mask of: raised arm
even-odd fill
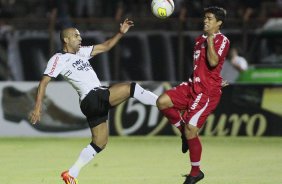
[[[207,42],[207,58],[210,66],[212,67],[216,67],[218,65],[219,59],[219,58],[215,50],[214,41],[214,36],[212,35],[208,35]]]
[[[47,76],[43,76],[40,82],[38,87],[37,92],[36,100],[34,108],[29,115],[29,119],[32,124],[35,124],[40,121],[41,117],[42,104],[43,98],[44,100],[45,93],[47,86],[51,79],[51,77]]]
[[[103,43],[96,45],[95,46],[91,54],[93,56],[94,56],[101,53],[108,51],[114,46],[117,44],[117,43],[122,37],[125,33],[127,33],[130,28],[130,27],[134,26],[134,25],[133,21],[127,19],[126,18],[124,22],[120,24],[120,29],[118,33],[114,36]]]

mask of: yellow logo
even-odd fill
[[[157,10],[160,17],[167,17],[167,13],[165,8],[158,8],[158,10]]]

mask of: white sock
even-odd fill
[[[72,167],[69,169],[69,173],[72,177],[77,178],[80,171],[82,167],[83,167],[92,160],[97,153],[91,145],[89,144],[87,147],[82,150],[79,157]]]
[[[149,105],[156,106],[156,103],[158,96],[151,92],[147,90],[146,90],[140,86],[140,85],[136,83],[134,92],[133,97],[140,101],[142,103],[146,105]]]

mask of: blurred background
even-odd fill
[[[185,81],[192,69],[192,54],[194,38],[201,33],[202,25],[202,14],[203,8],[212,5],[223,6],[227,11],[227,19],[222,31],[230,39],[233,50],[228,57],[222,75],[231,82],[249,82],[282,81],[282,75],[280,71],[282,60],[282,0],[174,0],[175,6],[174,14],[168,19],[162,20],[154,17],[150,11],[150,0],[39,0],[0,0],[0,80],[5,81],[38,81],[50,56],[61,48],[59,40],[59,30],[65,27],[74,26],[81,30],[84,45],[100,43],[117,32],[119,28],[119,23],[127,17],[135,21],[135,26],[122,40],[120,44],[108,53],[94,58],[93,65],[101,80],[113,81],[126,80],[159,81]],[[243,68],[236,66],[234,59],[237,55],[244,60]],[[275,76],[272,72],[278,72]]]
[[[161,94],[165,90],[186,80],[192,70],[192,55],[195,36],[202,34],[202,12],[204,7],[213,6],[221,6],[227,10],[227,19],[221,31],[230,39],[231,45],[230,51],[222,70],[222,76],[232,85],[223,89],[224,93],[218,109],[209,118],[203,134],[208,135],[282,135],[282,4],[282,0],[174,0],[175,8],[173,15],[166,19],[157,19],[151,12],[151,0],[0,0],[0,76],[2,92],[2,100],[3,122],[12,127],[11,122],[19,122],[23,119],[27,120],[28,111],[32,108],[34,92],[49,59],[55,52],[61,49],[61,44],[59,38],[59,31],[63,28],[73,26],[80,30],[84,45],[97,44],[104,41],[118,32],[120,23],[126,18],[134,20],[134,26],[111,51],[102,54],[92,59],[91,63],[100,79],[106,83],[112,83],[118,81],[140,81],[148,88],[157,94]],[[136,102],[129,101],[126,105],[120,106],[122,113],[114,111],[111,121],[120,123],[124,125],[111,124],[111,133],[116,135],[147,134],[174,134],[169,125],[163,129],[165,122],[157,110],[142,106],[135,106]],[[51,87],[48,95],[55,102],[57,97],[60,104],[68,104],[69,99],[76,98],[76,94],[70,94],[69,90],[63,85],[61,91]],[[61,112],[63,108],[73,112],[80,112],[76,102],[56,110]],[[53,131],[58,130],[56,125],[50,128],[42,130]],[[78,129],[87,128],[87,124],[82,124]],[[64,100],[60,92],[70,97]],[[55,122],[46,120],[46,124]],[[59,119],[59,123],[67,121]],[[46,119],[53,119],[49,115]]]

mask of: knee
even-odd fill
[[[92,137],[92,142],[102,150],[105,149],[106,146],[108,142],[108,137],[102,137],[98,138],[96,137]]]
[[[188,124],[186,124],[185,127],[185,134],[188,139],[192,139],[198,136],[198,132],[199,128],[195,126]]]
[[[170,103],[170,102],[166,96],[162,95],[160,96],[159,96],[156,103],[159,110],[162,110],[170,107],[174,104]]]

